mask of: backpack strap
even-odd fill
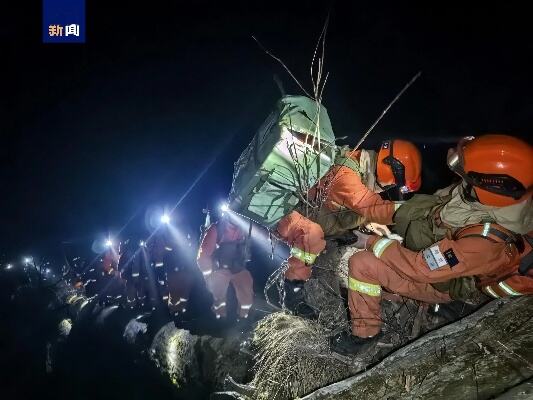
[[[491,241],[495,243],[501,243],[514,244],[521,253],[524,249],[524,244],[522,238],[514,233],[494,223],[486,222],[487,223],[470,225],[461,229],[455,233],[454,237],[457,239],[471,237],[480,237]]]
[[[523,237],[529,244],[532,248],[532,250],[530,250],[528,254],[522,257],[520,262],[518,272],[519,270],[519,274],[523,276],[528,275],[529,270],[533,268],[533,237],[528,234],[524,235],[523,236]]]
[[[364,175],[364,171],[362,171],[359,162],[350,157],[347,156],[348,152],[348,147],[343,147],[339,153],[335,157],[334,165],[344,166],[350,169],[362,177]]]

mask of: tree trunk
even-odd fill
[[[332,399],[336,400],[361,398],[384,399],[476,399],[489,399],[533,377],[533,297],[525,297],[493,301],[470,316],[425,335],[411,344],[401,348],[367,371],[320,389],[303,398],[307,400]],[[524,385],[521,390],[531,390],[531,385]]]

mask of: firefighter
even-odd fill
[[[323,204],[316,214],[306,218],[302,215],[304,211],[294,211],[285,217],[278,223],[277,230],[282,239],[288,243],[291,249],[288,261],[289,266],[285,274],[285,293],[284,306],[290,310],[304,316],[313,316],[313,311],[304,303],[303,284],[311,277],[311,266],[326,244],[325,238],[348,232],[358,227],[371,223],[373,229],[388,233],[387,225],[392,224],[392,219],[398,204],[382,198],[378,193],[384,191],[397,191],[401,197],[405,194],[418,191],[421,185],[421,155],[416,146],[408,141],[395,139],[383,141],[378,152],[363,150],[353,151],[344,147],[335,160],[335,164],[310,192],[308,197],[317,204]]]
[[[102,257],[102,268],[100,276],[98,276],[99,297],[100,303],[108,305],[120,301],[122,294],[122,288],[123,290],[122,281],[117,271],[119,256],[117,247],[109,239],[106,245],[106,249]]]
[[[177,241],[173,239],[171,234],[167,231],[165,235],[159,235],[153,248],[154,266],[157,272],[158,282],[161,292],[163,302],[168,305],[168,310],[175,318],[182,319],[187,311],[189,302],[190,294],[194,281],[194,276],[190,266],[194,261],[194,253],[192,253],[192,244],[190,239],[180,247]],[[163,285],[159,279],[163,279],[165,283]]]
[[[247,319],[253,304],[253,280],[251,274],[245,267],[248,260],[248,246],[246,233],[230,220],[230,216],[226,213],[221,220],[212,224],[207,228],[198,252],[197,262],[206,282],[208,289],[212,293],[214,302],[212,308],[217,319],[225,318],[227,305],[226,298],[229,285],[233,285],[238,303],[238,315],[240,320]]]
[[[121,243],[119,266],[119,270],[123,279],[125,280],[125,290],[126,294],[125,303],[127,308],[132,309],[143,309],[147,303],[148,289],[148,276],[147,272],[148,256],[146,250],[145,241],[130,238]]]
[[[448,156],[448,166],[462,178],[461,183],[453,188],[446,197],[425,209],[423,220],[428,221],[432,228],[423,230],[423,237],[416,237],[420,224],[414,224],[414,231],[404,230],[408,237],[419,243],[441,235],[442,239],[420,251],[409,250],[396,241],[358,232],[357,247],[366,250],[355,254],[349,259],[349,305],[352,323],[352,335],[344,332],[331,338],[332,350],[346,354],[356,352],[376,342],[382,326],[380,307],[382,289],[414,299],[430,303],[446,303],[455,298],[455,294],[471,290],[464,282],[474,282],[476,287],[492,297],[513,296],[533,293],[533,278],[531,244],[531,235],[533,228],[533,210],[531,206],[533,185],[533,148],[522,140],[506,135],[486,135],[478,138],[464,138]],[[415,208],[407,202],[407,208]]]

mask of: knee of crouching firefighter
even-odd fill
[[[374,274],[372,272],[376,266],[376,257],[371,252],[367,251],[360,251],[351,256],[349,260],[349,271],[351,276],[357,279],[371,278]]]

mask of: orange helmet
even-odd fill
[[[531,195],[533,184],[533,149],[527,142],[512,136],[496,134],[488,134],[477,138],[471,137],[466,137],[461,140],[455,150],[450,150],[448,156],[448,165],[450,169],[460,175],[466,183],[472,187],[478,200],[481,204],[500,207],[507,206],[521,202]]]
[[[398,139],[383,141],[380,149],[378,153],[377,166],[377,182],[385,189],[392,187],[398,187],[401,193],[406,193],[418,191],[421,185],[421,176],[422,160],[421,155],[417,147],[411,142]]]

